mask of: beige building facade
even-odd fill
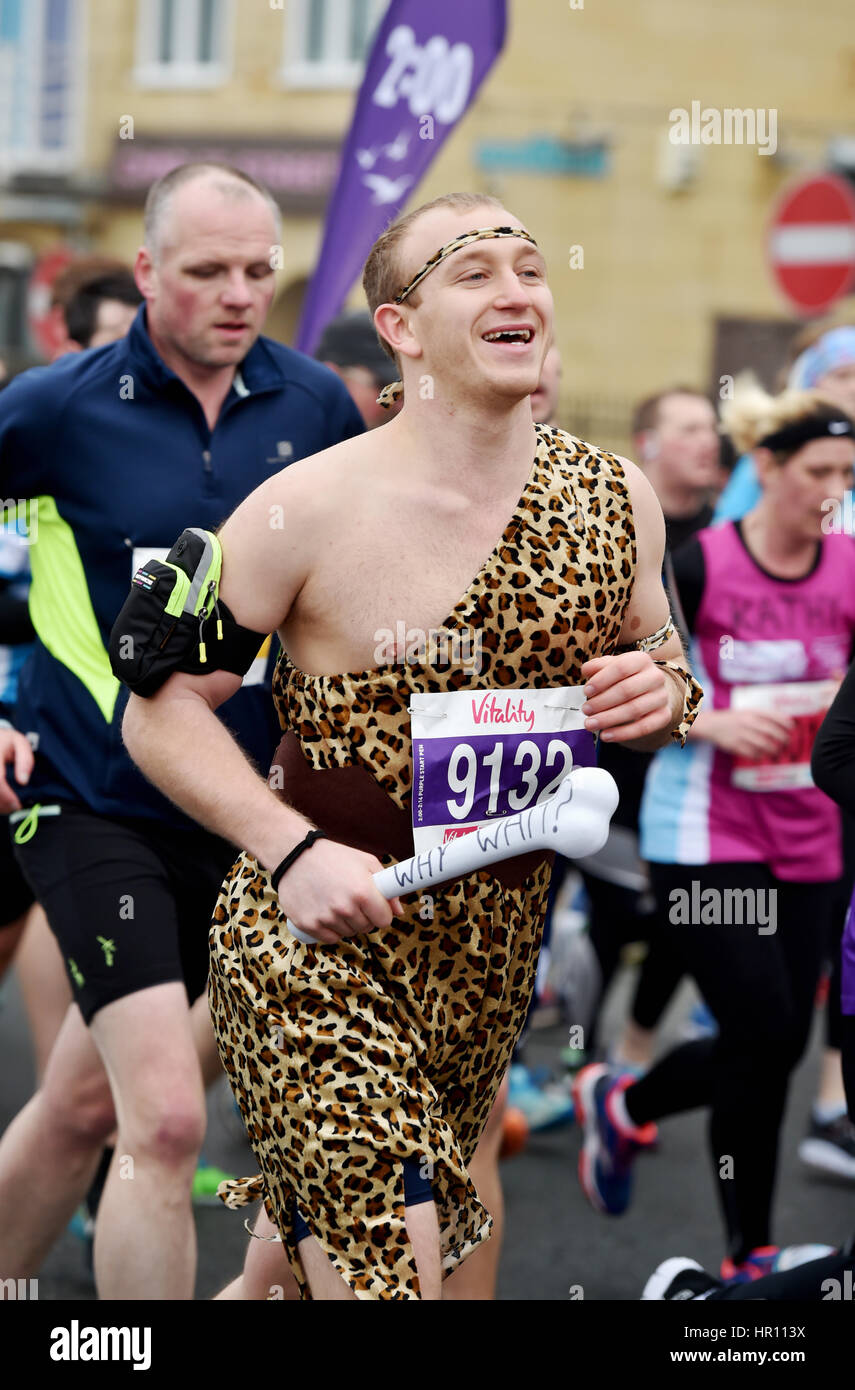
[[[855,175],[855,43],[847,0],[811,8],[790,0],[510,0],[508,43],[475,103],[440,151],[412,201],[467,187],[496,194],[531,227],[547,255],[556,304],[556,337],[564,359],[564,419],[569,426],[613,447],[627,447],[627,417],[632,401],[668,382],[683,381],[709,388],[753,359],[770,375],[798,321],[772,279],[765,250],[769,219],[781,189],[798,176],[831,169]],[[269,329],[286,342],[292,335],[320,242],[323,215],[370,34],[386,7],[380,0],[2,0],[0,23],[0,221],[0,284],[21,280],[21,267],[58,242],[131,260],[139,243],[144,187],[172,162],[206,153],[233,160],[270,181],[284,211],[284,265]],[[722,113],[719,142],[677,144],[680,111],[691,111]]]

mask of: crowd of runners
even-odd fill
[[[0,391],[0,786],[0,974],[15,969],[31,1032],[38,1088],[0,1138],[0,1277],[34,1277],[69,1223],[91,1243],[99,1298],[191,1299],[196,1265],[192,1196],[215,1191],[233,1208],[260,1201],[244,1261],[222,1298],[493,1298],[502,1249],[501,1154],[513,1112],[532,1127],[575,1120],[583,1135],[578,1181],[596,1211],[619,1217],[633,1200],[633,1166],[671,1114],[707,1110],[710,1181],[722,1211],[721,1268],[707,1273],[682,1251],[651,1275],[644,1298],[821,1299],[827,1281],[853,1271],[852,1190],[855,1185],[855,667],[855,538],[855,327],[818,328],[798,342],[777,394],[741,378],[721,402],[676,382],[639,403],[632,422],[633,463],[579,437],[562,413],[552,294],[534,230],[485,194],[451,194],[398,219],[375,244],[364,269],[367,306],[328,325],[313,360],[262,335],[275,284],[269,251],[280,242],[279,210],[264,188],[228,166],[194,163],[151,187],[136,266],[83,258],[54,287],[64,338],[52,364],[21,373]],[[413,742],[420,742],[419,811],[464,794],[468,824],[529,805],[555,785],[549,729],[570,730],[561,746],[609,771],[621,797],[605,850],[573,863],[533,850],[424,892],[385,898],[371,875],[444,837],[415,816]],[[545,1088],[526,1070],[525,1029],[537,1006],[541,941],[555,943],[570,879],[578,888],[599,984],[569,1078]],[[825,1048],[799,1158],[841,1185],[839,1244],[776,1245],[774,1191],[790,1079],[804,1053],[821,997]],[[227,1073],[257,1169],[237,1178],[204,1162],[205,1089]],[[601,1036],[602,1002],[630,943],[640,961],[632,1005],[617,1037]],[[662,1053],[656,1030],[684,979],[699,996],[697,1035]],[[503,729],[482,763],[463,709],[511,707],[534,733]],[[723,467],[723,437],[740,460]]]

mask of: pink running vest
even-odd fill
[[[642,812],[642,854],[653,861],[698,864],[733,861],[767,863],[776,876],[789,881],[828,881],[842,873],[839,811],[835,804],[811,783],[809,771],[811,744],[834,692],[822,682],[841,680],[848,667],[855,631],[855,541],[847,535],[825,536],[816,568],[801,580],[778,580],[767,575],[747,553],[733,522],[698,532],[705,560],[705,588],[696,619],[692,648],[695,671],[704,688],[704,709],[777,708],[793,717],[794,734],[783,756],[770,763],[747,764],[701,740],[690,740],[684,749],[667,749],[657,755],[648,778]]]

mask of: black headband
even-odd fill
[[[754,447],[762,447],[775,451],[791,451],[814,439],[828,437],[855,437],[855,424],[847,417],[842,415],[828,419],[823,419],[813,416],[794,422],[785,426],[760,440]]]

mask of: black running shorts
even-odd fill
[[[33,894],[16,861],[13,850],[8,820],[5,816],[0,823],[0,930],[15,923],[29,908],[34,900]]]
[[[15,855],[58,940],[74,996],[87,1023],[105,1005],[140,990],[168,982],[183,981],[191,1002],[205,990],[208,970],[208,934],[221,883],[238,854],[227,842],[201,829],[177,829],[152,820],[107,818],[71,802],[41,808],[35,833],[24,843],[15,845]]]

